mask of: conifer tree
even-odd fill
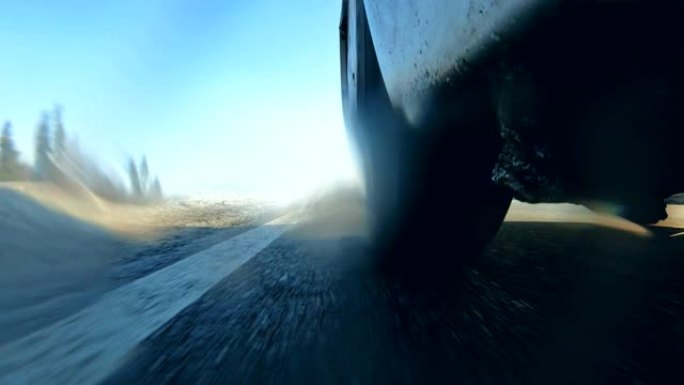
[[[60,156],[64,153],[66,146],[66,134],[62,119],[62,108],[59,106],[55,106],[53,114],[53,118],[55,131],[54,144],[54,152]]]
[[[45,112],[42,116],[37,129],[35,145],[35,175],[38,180],[47,180],[50,176],[52,167],[51,166],[50,154],[52,153],[51,138],[49,122],[49,117]]]
[[[19,177],[20,169],[19,158],[19,154],[16,148],[12,137],[11,124],[10,122],[6,122],[3,127],[1,136],[0,137],[0,179],[7,180],[13,180]]]
[[[130,182],[134,200],[140,200],[142,197],[142,188],[140,178],[135,160],[131,158],[129,161],[128,173],[129,173]]]

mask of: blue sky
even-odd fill
[[[222,189],[294,195],[339,178],[352,178],[355,171],[340,112],[337,28],[341,2],[330,0],[197,0],[131,0],[99,1],[7,0],[0,7],[0,119],[12,121],[17,142],[26,160],[31,158],[33,134],[41,112],[57,103],[63,105],[66,130],[77,135],[85,148],[113,166],[120,167],[128,156],[146,154],[152,171],[158,173],[166,190],[175,193]]]

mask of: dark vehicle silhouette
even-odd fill
[[[666,217],[664,199],[684,189],[684,176],[680,170],[684,135],[681,125],[684,53],[680,23],[684,18],[684,1],[582,0],[344,0],[340,29],[342,92],[346,123],[361,156],[377,245],[395,250],[395,258],[434,260],[437,266],[460,266],[467,259],[478,254],[497,231],[513,197],[526,202],[572,202],[617,214],[639,223],[652,223]]]

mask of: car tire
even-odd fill
[[[345,118],[350,134],[356,143],[364,172],[372,238],[383,269],[431,277],[438,273],[450,274],[478,255],[499,229],[512,199],[510,189],[495,185],[490,177],[501,146],[496,113],[486,88],[476,81],[461,83],[459,92],[464,95],[463,108],[453,109],[456,98],[450,90],[448,97],[437,98],[427,127],[412,128],[393,107],[381,74],[362,0],[345,0],[341,25],[342,90]]]

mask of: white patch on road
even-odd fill
[[[216,284],[269,245],[297,222],[294,216],[284,216],[255,229],[251,230],[112,291],[102,297],[100,301],[59,322],[6,345],[0,347],[0,384],[96,384],[103,380],[124,362],[124,358],[129,351],[185,308],[194,302]]]

